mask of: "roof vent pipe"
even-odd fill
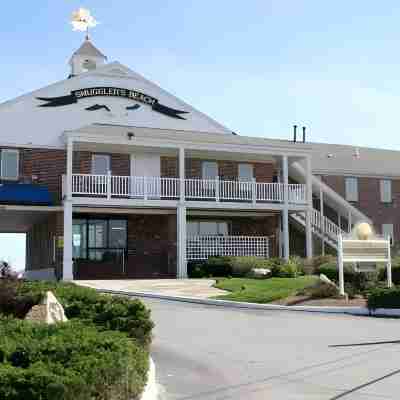
[[[297,139],[297,125],[293,125],[293,136],[294,134],[293,138],[293,142],[296,143]]]
[[[304,125],[302,128],[303,133],[303,137],[302,140],[304,144],[306,141],[306,128]]]

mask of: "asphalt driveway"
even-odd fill
[[[157,368],[157,378],[163,389],[162,399],[199,400],[222,399],[240,399],[244,400],[263,399],[295,400],[362,399],[398,399],[400,386],[400,344],[393,343],[356,346],[350,344],[400,340],[400,320],[280,311],[253,311],[149,299],[143,299],[151,309],[156,326],[152,352]],[[351,345],[344,347],[331,347],[344,344]]]

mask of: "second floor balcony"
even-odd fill
[[[214,179],[185,179],[165,177],[121,176],[114,175],[72,174],[72,196],[112,199],[118,199],[167,200],[204,201],[225,202],[268,203],[284,203],[285,193],[285,185],[281,183],[269,183],[250,181]],[[306,184],[287,184],[288,204],[302,205],[307,203],[306,190]]]

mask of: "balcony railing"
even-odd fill
[[[269,239],[265,236],[188,236],[186,246],[187,247],[186,254],[187,260],[204,260],[214,256],[253,256],[267,258],[269,257]]]
[[[181,194],[181,183],[179,178],[100,175],[85,174],[72,174],[72,195],[114,198],[161,199],[179,199]],[[263,202],[283,203],[284,199],[284,183],[265,183],[253,181],[234,181],[215,179],[184,179],[184,199],[189,200],[201,200],[230,202],[234,201],[258,203]],[[306,190],[304,184],[288,184],[288,202],[294,204],[306,204]]]

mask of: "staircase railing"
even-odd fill
[[[336,245],[338,239],[338,235],[344,231],[341,228],[328,218],[324,216],[317,210],[313,208],[311,216],[311,223],[313,232],[317,233],[321,236],[325,236],[329,240],[333,242]],[[305,221],[306,217],[304,212],[299,212],[294,215],[299,218],[294,218],[298,221],[305,227]]]

